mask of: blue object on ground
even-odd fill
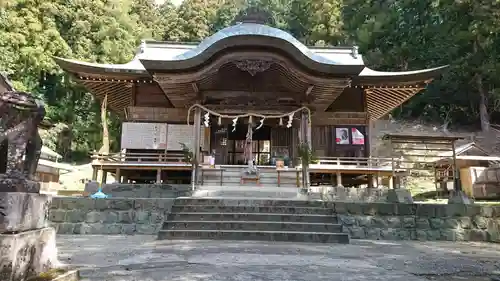
[[[96,199],[102,199],[109,198],[109,196],[102,192],[102,190],[100,186],[98,190],[98,191],[90,196],[91,198]]]

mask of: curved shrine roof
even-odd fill
[[[130,62],[123,64],[107,64],[91,63],[62,58],[54,58],[63,69],[80,79],[85,86],[99,98],[112,92],[117,96],[117,100],[109,103],[113,110],[123,112],[123,107],[130,106],[132,83],[149,83],[156,84],[166,92],[185,91],[185,87],[176,89],[175,83],[190,88],[189,78],[194,83],[203,76],[189,76],[193,73],[204,75],[203,68],[213,75],[208,69],[215,66],[219,59],[258,59],[262,57],[282,59],[287,62],[280,75],[296,78],[297,83],[288,82],[299,87],[311,88],[308,95],[316,96],[316,102],[323,104],[322,108],[327,108],[342,92],[345,87],[364,87],[367,99],[367,110],[373,118],[379,118],[424,88],[426,84],[441,74],[446,66],[422,70],[399,72],[388,72],[372,70],[366,66],[356,46],[323,48],[305,46],[290,34],[282,30],[256,23],[241,23],[223,29],[198,44],[175,43],[146,40],[142,42],[136,55]],[[184,80],[171,80],[170,76],[184,75]],[[158,77],[164,76],[168,81],[159,82]],[[171,103],[176,107],[181,104]],[[400,87],[405,89],[393,90]]]

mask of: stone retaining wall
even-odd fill
[[[136,234],[156,234],[161,227],[163,219],[170,210],[173,204],[174,199],[169,198],[155,199],[148,198],[144,199],[126,199],[122,198],[100,199],[60,197],[53,199],[50,211],[49,218],[52,226],[56,229],[58,234],[125,234],[129,235]]]
[[[352,239],[414,240],[482,241],[496,242],[500,244],[500,206],[445,204],[362,203],[350,202],[326,202],[325,207],[334,208],[340,221],[344,226],[344,231],[349,232]],[[143,199],[125,199],[113,198],[109,199],[65,198],[53,198],[50,213],[50,219],[59,234],[156,234],[159,230],[164,217],[169,213],[175,199],[162,198],[156,199],[149,198]]]
[[[113,198],[173,198],[185,196],[190,196],[192,192],[192,188],[191,185],[175,184],[131,184],[116,183],[112,184],[104,184],[101,189],[104,193],[109,195]],[[94,185],[88,184],[85,191],[91,194],[96,192],[98,188],[98,184]]]
[[[343,223],[345,231],[349,231],[351,238],[358,239],[409,240],[436,240],[459,241],[477,241],[500,242],[500,206],[468,205],[452,204],[448,205],[424,204],[395,204],[373,203],[334,203],[334,207],[339,219]]]

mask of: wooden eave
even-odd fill
[[[446,142],[451,143],[464,138],[459,136],[453,136],[433,135],[426,134],[426,135],[401,134],[397,133],[394,133],[392,134],[387,134],[382,137],[383,140],[389,140],[395,142],[402,143],[409,142],[407,143],[417,142],[421,142],[425,144],[427,142]]]
[[[401,72],[381,72],[372,70],[367,68],[361,72],[359,76],[352,78],[351,87],[360,88],[365,92],[367,111],[371,120],[376,120],[384,116],[405,102],[418,93],[424,90],[431,81],[440,76],[447,66],[437,67],[437,68],[413,71]]]

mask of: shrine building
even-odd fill
[[[384,173],[388,176],[394,175],[389,166],[383,169],[370,162],[370,130],[372,122],[383,117],[422,90],[443,71],[446,67],[400,72],[377,71],[367,67],[356,46],[342,47],[307,47],[285,31],[256,23],[243,22],[223,29],[199,43],[189,44],[143,40],[133,60],[125,64],[97,64],[56,57],[56,62],[100,101],[106,100],[107,108],[123,120],[121,148],[120,154],[97,157],[93,164],[94,169],[114,174],[120,182],[169,182],[183,177],[190,181],[191,166],[181,161],[182,142],[191,148],[200,163],[209,155],[214,155],[216,167],[239,167],[246,164],[244,151],[248,125],[252,114],[251,125],[253,129],[251,153],[256,166],[275,170],[277,160],[284,160],[286,166],[292,168],[298,165],[298,144],[308,140],[319,161],[311,167],[311,173],[335,175],[328,180],[356,184],[367,176]]]

